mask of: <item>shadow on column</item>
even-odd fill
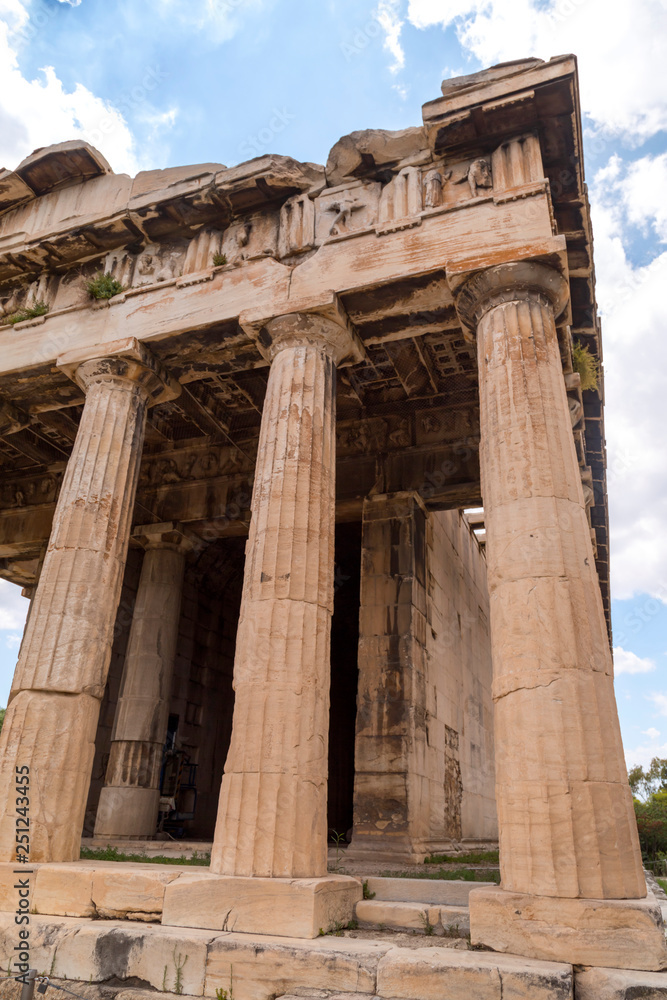
[[[331,636],[331,668],[329,750],[328,822],[330,844],[334,833],[346,835],[351,832],[353,821],[353,794],[354,790],[356,705],[358,681],[358,654],[361,558],[361,522],[337,524],[335,535],[334,609]]]

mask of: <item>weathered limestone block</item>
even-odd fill
[[[575,1000],[660,1000],[667,997],[667,973],[642,972],[601,968],[589,968],[575,974]]]
[[[203,992],[207,950],[214,936],[210,931],[165,928],[158,924],[139,924],[126,921],[103,920],[80,922],[75,934],[69,934],[57,945],[53,975],[68,979],[92,980],[98,982],[113,978],[124,979],[135,977],[148,983],[157,990],[201,996]]]
[[[217,989],[233,990],[234,1000],[269,1000],[281,994],[309,989],[343,991],[355,993],[374,993],[378,963],[389,947],[378,942],[331,937],[319,938],[314,941],[289,941],[274,937],[263,938],[259,947],[257,941],[239,933],[218,937],[211,945],[208,954],[204,995],[214,997]]]
[[[104,693],[114,624],[127,551],[147,409],[151,402],[172,398],[179,392],[143,346],[130,339],[83,352],[63,356],[58,364],[86,393],[86,402],[56,508],[50,540],[25,631],[0,741],[0,858],[11,861],[15,856],[15,767],[30,767],[31,860],[74,860],[78,855],[100,701]]]
[[[71,917],[90,917],[95,915],[96,909],[93,899],[93,879],[95,875],[95,867],[90,864],[50,864],[39,867],[35,879],[32,904],[36,913],[47,915],[59,915]]]
[[[554,318],[564,310],[568,285],[554,268],[525,261],[479,272],[458,291],[457,307],[464,322],[477,331],[482,435],[480,458],[485,514],[494,672],[496,771],[503,888],[513,891],[565,897],[641,898],[646,891],[613,691],[611,657],[572,432]]]
[[[470,896],[471,931],[473,944],[484,944],[495,951],[526,955],[532,958],[550,961],[566,961],[576,964],[591,964],[613,968],[652,970],[667,969],[667,948],[661,910],[654,897],[637,900],[568,899],[508,892],[498,888],[474,889]]]
[[[475,883],[463,881],[423,879],[370,877],[366,880],[369,892],[376,894],[374,899],[410,902],[420,902],[456,906],[467,906],[470,893],[473,889],[483,887],[493,887],[495,883]]]
[[[249,878],[222,876],[204,873],[191,876],[183,875],[165,889],[162,923],[169,926],[204,927],[219,930],[265,934],[278,933],[282,936],[298,938],[313,938],[339,924],[346,924],[352,917],[355,904],[362,898],[362,886],[356,879],[335,875],[314,879]]]
[[[397,131],[377,130],[363,130],[354,132],[339,139],[329,152],[326,168],[326,175],[329,185],[339,184],[347,176],[358,176],[375,166],[398,162],[404,158],[414,154],[416,150],[429,148],[423,127],[412,127]]]
[[[163,909],[163,904],[166,887],[179,877],[186,868],[173,866],[148,865],[143,868],[133,865],[118,866],[113,863],[96,869],[92,884],[92,899],[98,914],[104,918],[159,919]]]
[[[293,314],[269,321],[262,335],[272,361],[262,419],[234,669],[235,702],[231,743],[225,767],[211,865],[212,873],[282,877],[325,876],[327,868],[327,749],[329,700],[329,638],[333,599],[333,563],[335,480],[335,365],[350,348],[350,332],[336,322],[314,314]]]
[[[462,1000],[530,1000],[572,1000],[572,968],[568,965],[536,962],[518,957],[459,951],[428,947],[414,950],[394,948],[381,959],[378,968],[376,993],[380,997],[414,1000]]]
[[[95,825],[95,835],[147,837],[154,835],[158,817],[160,772],[163,748],[167,732],[169,706],[180,616],[181,599],[186,556],[192,542],[174,523],[143,526],[135,531],[135,535],[146,548],[128,643],[121,692],[117,707],[105,785],[101,793]]]
[[[443,931],[452,936],[466,934],[469,930],[469,911],[467,906],[439,906],[421,902],[405,902],[374,900],[362,900],[355,905],[355,916],[360,922],[369,925],[413,930],[442,935]]]
[[[405,928],[424,931],[427,926],[438,926],[440,919],[440,908],[417,902],[409,903],[390,901],[362,900],[355,906],[355,916],[360,922],[376,926],[381,925],[394,928]]]

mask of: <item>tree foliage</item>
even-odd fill
[[[655,758],[651,762],[650,766],[645,770],[639,765],[629,771],[628,777],[630,786],[635,797],[634,803],[640,842],[643,856],[648,860],[667,857],[667,759]],[[645,800],[640,802],[638,796]]]
[[[5,709],[4,708],[0,708],[0,730],[1,732],[3,722],[4,720],[5,713]]]
[[[667,759],[655,757],[645,771],[639,764],[631,769],[628,774],[629,783],[634,796],[648,801],[655,793],[667,791]]]

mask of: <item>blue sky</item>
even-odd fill
[[[399,128],[419,124],[421,103],[439,96],[440,80],[509,59],[575,52],[579,59],[587,176],[592,203],[598,293],[604,336],[617,692],[628,761],[646,763],[656,754],[667,757],[667,464],[664,453],[667,341],[664,290],[667,285],[667,79],[667,0],[189,0],[0,0],[0,164],[11,168],[36,147],[81,136],[100,148],[118,173],[197,162],[220,162],[229,166],[268,151],[322,163],[339,136],[363,128]],[[0,582],[0,705],[6,700],[27,605],[16,588]]]

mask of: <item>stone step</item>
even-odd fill
[[[496,882],[476,882],[460,880],[419,879],[401,878],[370,877],[365,880],[369,893],[374,894],[373,899],[400,902],[412,902],[459,906],[467,906],[469,893],[474,889],[482,887],[496,887]]]
[[[599,968],[589,968],[575,974],[575,993],[578,1000],[632,1000],[637,997],[646,1000],[659,1000],[659,998],[667,998],[667,972],[645,972]]]
[[[367,926],[416,931],[426,934],[444,935],[453,937],[466,936],[470,931],[469,910],[466,906],[448,906],[434,905],[422,902],[410,902],[375,900],[362,900],[356,904],[355,915],[360,924]]]

